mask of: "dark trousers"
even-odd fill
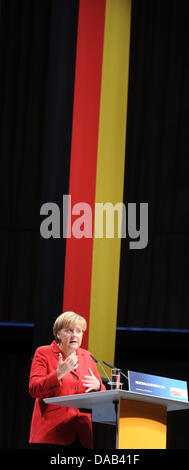
[[[55,450],[60,451],[64,449],[76,449],[83,448],[83,447],[80,442],[78,436],[77,436],[74,442],[68,445],[63,445],[57,444],[59,445],[54,444],[36,443],[30,443],[29,446],[30,449],[44,449]]]

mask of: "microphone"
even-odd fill
[[[110,379],[106,372],[104,368],[98,360],[91,354],[90,355],[92,359],[93,359],[95,363],[99,365],[110,382]]]
[[[116,368],[117,370],[117,367],[112,365],[109,363],[105,361],[103,361],[103,363],[112,369]],[[128,376],[126,376],[120,369],[120,373],[128,380]]]
[[[105,361],[103,361],[104,364],[113,369],[114,368],[116,368],[116,366],[114,366],[109,363]]]

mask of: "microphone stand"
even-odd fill
[[[90,355],[96,364],[98,364],[101,368],[106,376],[109,382],[110,380],[110,379],[104,368],[98,360],[91,354]]]

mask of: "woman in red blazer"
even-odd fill
[[[82,336],[87,327],[85,318],[72,312],[67,312],[60,315],[56,320],[54,324],[53,331],[55,339],[50,345],[39,347],[36,351],[32,363],[29,382],[29,392],[32,397],[36,399],[32,418],[30,436],[30,443],[64,445],[69,445],[79,438],[80,444],[84,447],[93,448],[92,427],[91,415],[87,413],[83,413],[75,408],[53,405],[44,403],[44,398],[75,394],[93,391],[107,390],[102,382],[95,363],[87,350],[81,348]]]

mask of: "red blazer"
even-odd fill
[[[62,383],[60,383],[57,377],[57,371],[60,349],[54,340],[50,345],[39,347],[36,351],[32,363],[29,382],[29,392],[32,397],[36,399],[32,418],[29,443],[42,443],[66,445],[71,444],[75,439],[77,434],[81,443],[84,447],[93,447],[92,428],[91,414],[81,413],[78,409],[69,407],[47,404],[43,403],[43,398],[84,393],[86,389],[81,382],[85,375],[90,375],[89,370],[89,366],[101,383],[101,390],[107,390],[103,384],[94,361],[90,356],[90,352],[81,348],[77,348],[78,362],[78,366],[76,370],[65,375],[62,379]],[[63,361],[65,358],[62,353]]]

